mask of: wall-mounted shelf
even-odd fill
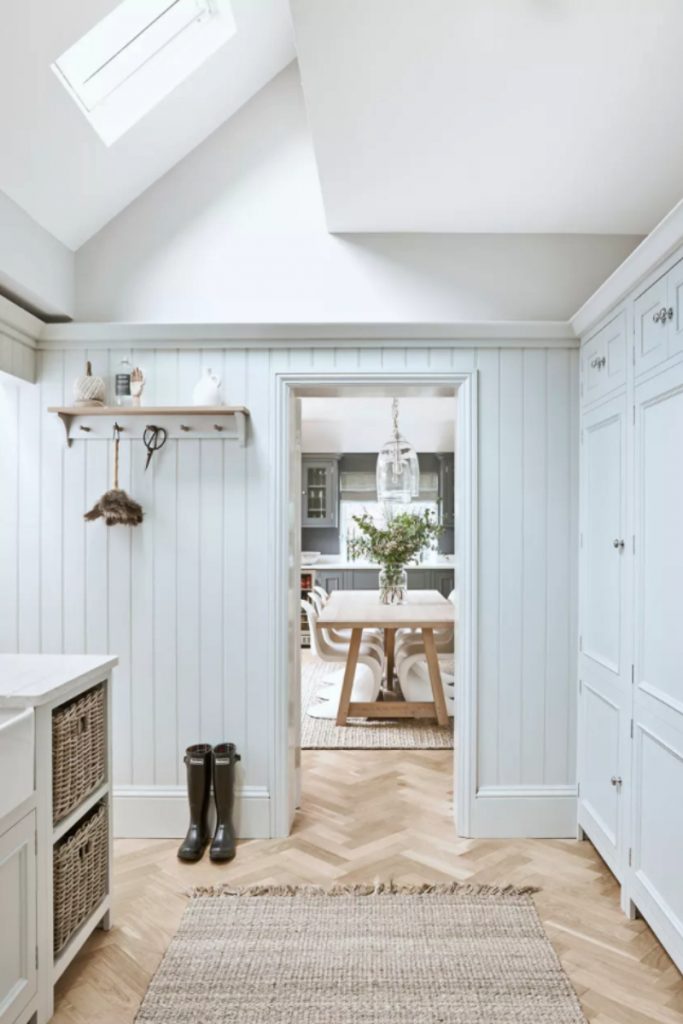
[[[250,412],[243,406],[217,406],[211,407],[189,406],[74,406],[70,407],[49,407],[48,411],[59,416],[65,427],[67,444],[70,448],[74,439],[85,440],[111,440],[115,423],[120,424],[121,440],[140,440],[146,427],[152,425],[163,426],[167,431],[169,439],[234,440],[243,448],[246,443],[246,420]]]

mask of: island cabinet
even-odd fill
[[[327,569],[323,567],[316,570],[316,582],[329,593],[339,590],[378,590],[378,568],[332,568]],[[409,590],[437,590],[447,598],[454,588],[455,568],[428,568],[416,567],[407,569]]]
[[[111,867],[111,673],[117,659],[97,656],[0,655],[0,846],[0,1024],[47,1024],[53,1014],[55,984],[96,927],[110,927]]]

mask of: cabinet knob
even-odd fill
[[[624,540],[622,539],[615,538],[612,543],[614,548],[619,550],[623,550],[625,546]]]
[[[621,776],[613,775],[610,780],[612,786],[617,787],[621,786],[623,781]]]
[[[667,308],[663,306],[655,313],[654,313],[652,318],[655,323],[659,322],[665,324],[668,319],[673,319],[673,308],[671,307]]]
[[[666,314],[668,320],[672,320],[674,316],[674,311],[673,307],[668,307]]]

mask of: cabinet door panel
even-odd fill
[[[680,871],[683,860],[683,666],[683,555],[680,536],[683,519],[683,475],[681,471],[681,439],[683,435],[683,366],[679,363],[636,388],[635,459],[635,531],[636,535],[634,745],[631,897],[678,965],[683,970],[683,891]]]
[[[369,570],[353,570],[351,583],[348,589],[361,590],[378,590],[378,580],[379,570],[375,569]]]
[[[617,676],[620,671],[621,621],[621,567],[620,550],[613,545],[623,536],[624,458],[624,417],[621,403],[606,416],[602,415],[585,424],[583,445],[584,475],[583,557],[584,585],[583,652]]]
[[[637,458],[638,536],[637,541],[638,563],[637,585],[639,686],[657,691],[666,700],[683,707],[683,545],[680,540],[683,527],[683,468],[681,456],[683,437],[683,383],[679,367],[677,384],[667,387],[671,374],[649,383],[639,393],[648,395],[638,404]],[[653,395],[659,384],[663,393]]]
[[[338,523],[338,492],[336,460],[305,457],[302,460],[302,527],[336,527]]]
[[[592,831],[591,837],[610,866],[618,842],[618,791],[610,780],[619,774],[619,752],[620,710],[618,706],[588,683],[583,683],[581,709],[582,719],[581,726],[582,748],[581,799],[585,809],[591,816],[598,827],[597,831]]]
[[[343,572],[338,572],[334,573],[326,573],[319,576],[321,586],[330,594],[335,591],[345,589]]]
[[[669,341],[668,355],[672,356],[683,352],[683,260],[672,268],[668,276],[668,296],[669,304],[673,311],[673,318],[669,323],[668,330],[669,334],[668,343]]]
[[[635,352],[636,374],[642,373],[666,359],[668,352],[668,321],[660,318],[660,312],[668,308],[668,294],[667,279],[664,275],[635,300],[634,307]]]
[[[0,838],[0,906],[2,910],[2,928],[0,932],[0,1024],[13,1022],[35,994],[37,982],[35,960],[36,930],[35,816],[32,812]]]
[[[616,315],[583,345],[581,351],[582,379],[582,398],[584,405],[604,397],[625,384],[626,378],[626,357],[627,339],[625,310]]]
[[[622,872],[623,854],[621,840],[623,823],[622,788],[618,781],[626,773],[623,752],[627,746],[624,737],[629,728],[630,651],[627,633],[626,566],[629,555],[625,541],[626,497],[626,396],[613,400],[583,416],[581,456],[581,595],[580,626],[582,645],[579,662],[582,682],[579,703],[579,822],[618,878]]]
[[[683,862],[683,816],[680,812],[680,798],[683,793],[683,749],[673,746],[664,732],[654,723],[640,723],[636,734],[635,781],[638,797],[633,852],[633,868],[636,876],[668,916],[683,923],[683,887],[681,883],[681,866]]]

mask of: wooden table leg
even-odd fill
[[[435,645],[433,632],[432,628],[422,628],[422,634],[429,672],[430,681],[434,700],[437,721],[440,726],[448,726],[448,714],[444,694],[439,662]]]
[[[363,629],[355,627],[352,632],[338,709],[336,721],[336,726],[346,726],[353,685],[357,664]]]
[[[386,668],[386,684],[388,689],[393,690],[393,681],[395,657],[395,638],[396,630],[392,628],[385,628],[384,633],[385,662]]]

